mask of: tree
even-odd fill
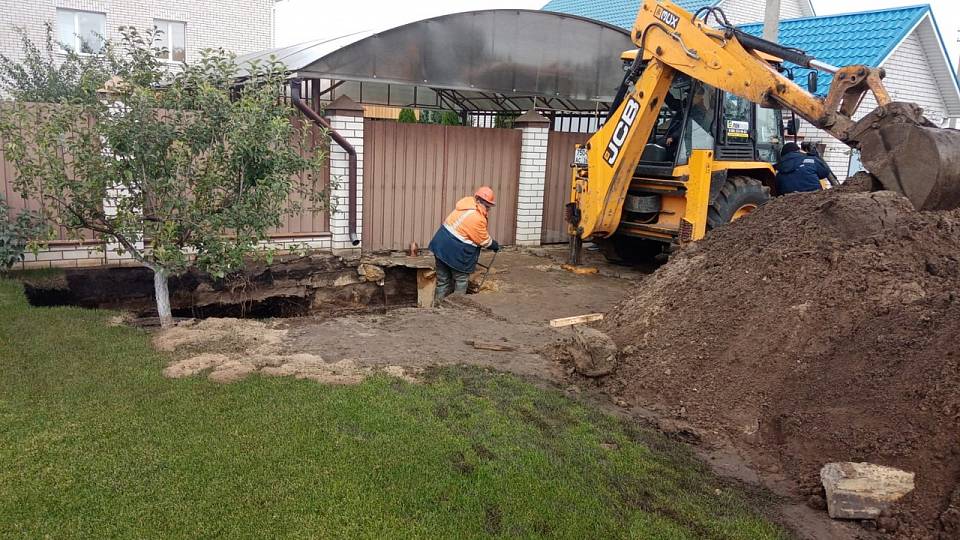
[[[398,122],[403,123],[417,123],[417,119],[416,114],[414,110],[409,108],[404,108],[400,110],[398,118]]]
[[[74,98],[54,106],[18,102],[0,112],[0,132],[6,140],[6,155],[14,161],[18,174],[14,187],[24,196],[44,201],[45,217],[75,232],[86,228],[99,234],[111,250],[129,254],[154,272],[157,308],[163,327],[172,323],[167,279],[193,267],[219,278],[240,269],[250,255],[271,256],[258,248],[272,227],[280,226],[284,211],[319,210],[326,206],[325,178],[319,177],[325,152],[309,143],[308,125],[291,122],[293,110],[285,101],[285,67],[276,61],[238,66],[233,56],[221,50],[205,50],[200,61],[173,72],[160,58],[164,50],[154,48],[155,30],[141,34],[131,27],[121,28],[122,41],[105,45],[102,63],[110,76],[103,93],[76,92]],[[290,194],[297,194],[303,204],[292,204]]]
[[[109,68],[105,64],[106,57],[101,55],[80,55],[68,47],[61,47],[54,41],[52,24],[45,23],[45,37],[42,48],[31,41],[23,28],[14,28],[15,32],[19,37],[24,58],[18,62],[0,53],[0,87],[7,91],[14,100],[29,102],[64,102],[91,96],[109,78]]]

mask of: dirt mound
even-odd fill
[[[960,258],[960,211],[915,212],[907,200],[890,192],[869,192],[870,180],[861,178],[839,190],[785,196],[688,248],[642,282],[629,298],[610,313],[601,327],[629,354],[622,354],[617,371],[602,381],[607,391],[729,437],[765,471],[797,480],[799,493],[819,493],[818,472],[829,461],[867,461],[917,472],[917,489],[898,505],[899,535],[923,537],[945,534],[960,509],[945,513],[960,474]]]

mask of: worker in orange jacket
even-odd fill
[[[466,294],[469,276],[475,269],[481,249],[489,249],[495,252],[499,251],[500,245],[488,233],[488,210],[495,206],[495,193],[489,186],[481,186],[473,196],[465,197],[457,201],[455,209],[449,214],[430,242],[429,247],[435,256],[437,281],[434,302],[437,307],[445,297],[452,293]]]

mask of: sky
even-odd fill
[[[324,37],[333,37],[365,30],[385,29],[418,20],[449,13],[485,9],[514,8],[539,9],[547,0],[402,0],[281,0],[276,6],[276,46],[284,46]],[[817,14],[822,15],[928,3],[933,6],[935,17],[952,60],[952,65],[957,66],[960,49],[958,41],[960,26],[960,0],[812,0]]]

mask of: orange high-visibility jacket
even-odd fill
[[[455,237],[462,242],[482,248],[488,248],[493,241],[488,232],[487,208],[482,204],[478,203],[472,195],[461,199],[457,203],[455,209],[449,214],[444,223],[444,227]]]

